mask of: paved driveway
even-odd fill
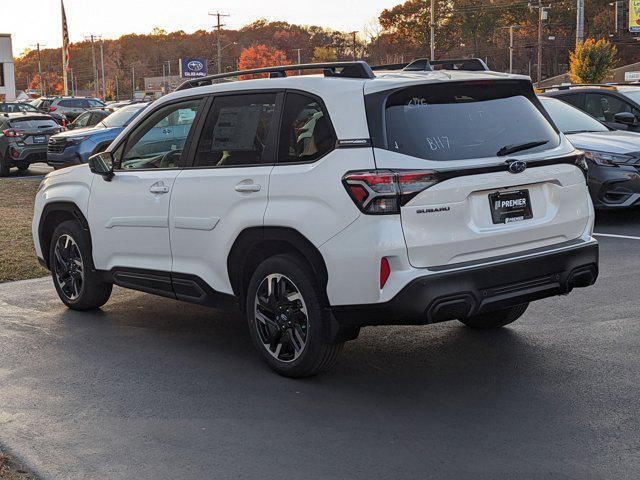
[[[49,166],[45,163],[37,163],[29,166],[28,170],[25,172],[21,172],[16,168],[12,168],[9,175],[6,179],[34,180],[42,180],[47,173],[53,171],[53,168]]]
[[[601,236],[602,272],[596,287],[536,303],[517,324],[494,333],[467,330],[455,322],[422,327],[383,327],[364,330],[359,340],[349,343],[332,373],[298,382],[273,375],[254,353],[244,324],[237,314],[219,312],[120,289],[100,313],[77,313],[62,308],[48,279],[0,285],[0,441],[46,478],[153,479],[417,479],[526,479],[571,478],[634,479],[640,477],[640,274],[640,240]]]

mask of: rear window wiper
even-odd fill
[[[508,145],[500,148],[496,154],[498,156],[505,156],[514,153],[526,150],[547,144],[550,141],[546,140],[542,140],[538,141],[534,141],[521,144],[513,145]]]

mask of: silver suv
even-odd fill
[[[105,103],[98,99],[90,97],[42,97],[32,102],[32,105],[41,111],[49,113],[52,112],[63,114],[70,122],[74,120],[88,109],[93,108],[104,107]]]

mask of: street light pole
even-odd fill
[[[435,0],[431,0],[430,11],[430,58],[432,61],[435,60]]]
[[[103,100],[107,99],[106,98],[106,93],[105,72],[104,64],[103,47],[103,41],[101,41],[100,44],[100,57],[101,61],[102,81],[102,88]]]
[[[584,13],[585,5],[584,0],[577,0],[577,17],[576,40],[576,44],[581,44],[584,40]]]

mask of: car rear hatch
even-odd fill
[[[17,118],[13,119],[8,123],[18,140],[26,145],[31,146],[41,146],[46,148],[50,136],[61,131],[60,126],[50,117],[41,117],[29,116],[31,117]]]
[[[547,119],[528,80],[501,80],[429,83],[367,95],[366,100],[378,174],[391,178],[395,191],[410,262],[414,267],[447,268],[466,262],[472,262],[570,242],[583,234],[589,222],[591,207],[586,188],[582,158]],[[379,113],[382,127],[376,131],[376,117]],[[382,190],[375,186],[367,191],[373,195]],[[384,201],[385,191],[379,196]]]

